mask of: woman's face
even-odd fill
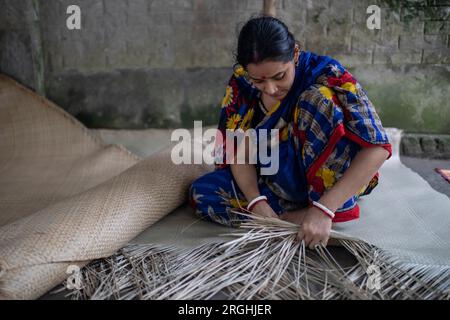
[[[247,67],[247,72],[248,78],[257,89],[274,99],[281,100],[287,95],[293,84],[295,76],[295,65],[294,61],[286,62],[264,61],[257,64],[250,63]]]

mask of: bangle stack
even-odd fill
[[[315,201],[312,202],[312,203],[314,207],[317,207],[319,209],[325,214],[332,219],[334,219],[335,215],[332,211],[325,206]]]
[[[258,203],[262,201],[266,201],[267,203],[267,199],[268,200],[266,196],[259,196],[254,199],[247,205],[247,209],[248,211],[252,211],[253,207]]]

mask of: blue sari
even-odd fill
[[[391,152],[391,145],[374,107],[358,82],[339,62],[327,56],[319,56],[309,52],[301,52],[295,71],[295,78],[291,90],[276,109],[270,113],[265,113],[260,107],[261,92],[248,81],[242,68],[237,66],[228,84],[222,106],[218,128],[224,138],[227,130],[241,130],[255,129],[259,140],[259,130],[279,129],[279,171],[275,174],[266,176],[259,174],[260,170],[264,166],[259,159],[256,165],[258,176],[258,186],[261,193],[269,198],[269,203],[276,213],[280,214],[286,211],[311,205],[312,201],[319,201],[322,194],[333,186],[349,167],[352,160],[362,147],[380,146]],[[197,214],[209,220],[232,226],[242,219],[231,212],[247,204],[247,200],[240,191],[232,175],[228,164],[218,160],[215,171],[200,178],[191,185],[190,192],[191,204]],[[358,198],[371,192],[378,182],[378,173],[358,193],[337,210],[334,222],[343,222],[359,218]],[[226,141],[218,139],[216,143],[216,157],[226,160]],[[237,190],[237,200],[233,190]]]

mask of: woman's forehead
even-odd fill
[[[289,63],[273,61],[265,61],[257,64],[251,63],[247,66],[248,75],[252,78],[259,79],[268,79],[276,76],[281,73],[286,72],[289,66]]]

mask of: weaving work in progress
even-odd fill
[[[357,200],[362,214],[360,219],[333,226],[331,237],[338,246],[318,247],[313,251],[294,241],[299,225],[277,219],[254,217],[242,223],[239,228],[228,228],[200,220],[186,204],[190,183],[214,168],[210,165],[174,165],[170,159],[171,145],[145,158],[135,155],[120,145],[108,145],[60,108],[4,76],[0,76],[0,299],[37,299],[61,283],[72,289],[66,297],[73,299],[213,299],[218,296],[231,299],[450,299],[450,198],[430,188],[427,182],[400,162],[398,151],[399,135],[395,141],[393,155],[381,168],[379,184],[369,196]],[[67,270],[74,266],[82,268],[76,285],[66,280],[70,275]],[[388,132],[393,139],[398,132],[392,130]],[[235,213],[245,215],[245,209]]]

